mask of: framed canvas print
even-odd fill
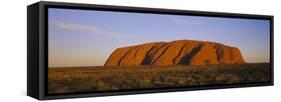
[[[45,99],[68,98],[113,95],[133,94],[157,92],[185,91],[189,90],[214,89],[257,86],[264,86],[273,85],[273,16],[266,15],[241,14],[195,11],[131,7],[102,5],[63,3],[42,1],[28,6],[28,67],[27,92],[29,96],[42,100]]]

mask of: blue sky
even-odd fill
[[[168,41],[178,40],[182,39],[210,41],[222,43],[231,46],[238,47],[240,50],[246,62],[252,63],[263,62],[269,62],[270,49],[270,24],[269,20],[242,19],[234,18],[203,17],[199,16],[188,16],[172,15],[154,14],[132,13],[101,11],[85,10],[61,9],[49,8],[49,67],[56,67],[79,66],[102,66],[110,55],[116,48],[121,47],[145,43],[149,42]]]

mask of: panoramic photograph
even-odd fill
[[[72,9],[48,8],[48,94],[58,94],[88,92],[97,92],[147,89],[189,87],[217,85],[226,85],[250,83],[265,82],[270,82],[270,20],[235,18],[212,17],[202,16],[174,15],[145,13],[121,12]]]

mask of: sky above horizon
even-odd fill
[[[206,17],[198,16],[186,16],[174,15],[152,14],[119,12],[86,10],[64,9],[49,8],[48,13],[49,53],[49,67],[65,67],[88,66],[102,66],[110,55],[116,48],[145,43],[150,42],[169,41],[185,39],[192,40],[202,40],[223,43],[223,44],[239,48],[245,61],[251,63],[269,62],[270,58],[270,21],[268,20],[245,19],[233,18]]]

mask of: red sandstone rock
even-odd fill
[[[235,47],[232,47],[221,44],[220,43],[203,41],[183,40],[176,40],[178,41],[166,42],[161,42],[149,43],[121,48],[117,48],[106,61],[105,66],[116,66],[129,65],[127,66],[136,65],[196,65],[217,64],[241,64],[246,63],[242,57],[239,49]]]

